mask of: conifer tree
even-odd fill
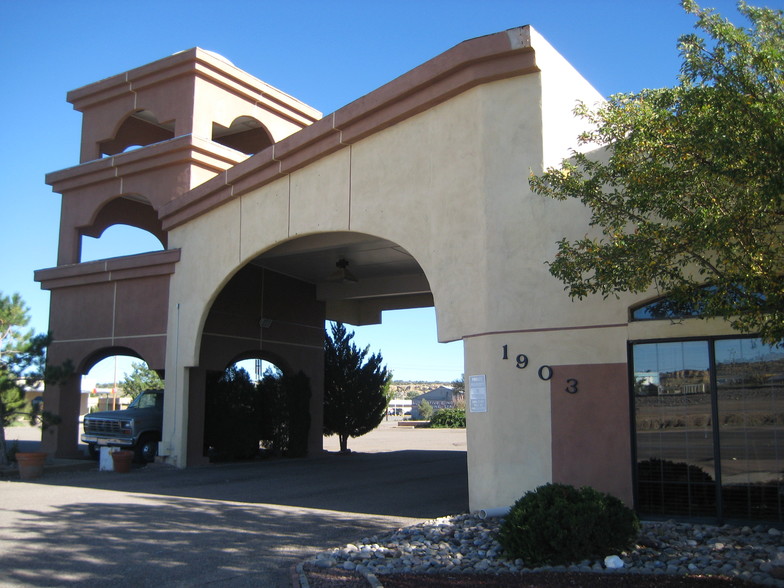
[[[20,417],[25,417],[33,424],[40,424],[44,427],[55,424],[59,421],[58,417],[49,413],[39,411],[38,406],[29,406],[24,397],[25,386],[37,381],[45,381],[50,382],[62,380],[73,371],[69,361],[62,366],[46,368],[45,363],[45,350],[50,340],[50,336],[45,334],[36,334],[31,330],[24,329],[29,323],[29,310],[18,293],[5,297],[0,292],[0,465],[7,465],[8,459],[4,429]]]
[[[341,453],[349,453],[347,445],[349,436],[354,438],[365,434],[376,428],[380,424],[386,413],[389,400],[389,384],[392,376],[382,364],[383,359],[380,353],[369,355],[369,346],[361,351],[352,341],[354,333],[348,333],[343,323],[336,322],[331,324],[331,335],[327,331],[325,339],[324,417],[323,424],[325,436],[338,435]]]

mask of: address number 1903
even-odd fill
[[[544,381],[548,381],[553,379],[554,373],[553,368],[548,365],[542,365],[538,367],[537,373],[539,378]],[[525,353],[519,353],[514,358],[516,369],[526,369],[529,365],[529,358]],[[578,380],[574,378],[569,378],[564,381],[567,385],[564,389],[564,391],[571,394],[575,394],[579,391],[578,386]],[[502,360],[510,360],[508,344],[502,345]]]

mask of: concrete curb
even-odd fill
[[[309,584],[305,572],[304,574],[303,562],[292,566],[290,571],[291,579],[291,583],[293,588],[309,588]]]
[[[307,577],[307,573],[304,568],[304,562],[300,562],[300,563],[293,565],[290,570],[292,588],[310,588],[309,582]],[[383,588],[383,584],[378,579],[374,573],[359,571],[371,588]]]

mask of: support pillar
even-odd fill
[[[44,392],[44,407],[46,411],[58,416],[62,420],[58,425],[49,427],[42,433],[41,445],[42,451],[61,458],[75,458],[81,456],[78,448],[79,436],[79,415],[81,395],[81,374],[72,374],[65,383],[59,385],[53,384],[47,385]]]
[[[188,377],[188,425],[186,457],[188,467],[209,463],[209,459],[204,453],[205,408],[206,390],[206,370],[201,367],[192,367],[187,369]]]
[[[308,439],[308,456],[316,456],[322,453],[323,447],[323,414],[324,392],[324,371],[323,350],[319,360],[315,360],[311,368],[307,373],[311,382],[311,389],[310,408],[311,422]]]

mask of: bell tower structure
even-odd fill
[[[166,248],[166,236],[156,215],[160,207],[216,175],[320,118],[320,113],[241,70],[219,55],[195,48],[69,92],[67,98],[83,116],[80,165],[47,175],[47,183],[63,196],[58,265],[80,263],[80,236],[99,237],[108,226],[119,223],[140,227],[154,234]]]
[[[234,66],[221,56],[197,47],[69,92],[66,98],[83,116],[79,165],[48,174],[45,181],[62,196],[57,267],[36,271],[35,279],[51,294],[49,327],[53,337],[48,354],[49,363],[55,364],[71,359],[77,371],[65,384],[48,386],[45,396],[47,410],[60,415],[63,423],[47,431],[42,443],[46,451],[62,456],[77,454],[80,380],[98,361],[118,353],[143,358],[153,370],[164,372],[169,282],[181,251],[169,248],[168,235],[159,218],[162,208],[207,181],[321,118],[321,113]],[[83,236],[100,237],[108,227],[121,223],[148,231],[161,242],[162,251],[87,262],[81,260],[81,241]]]

